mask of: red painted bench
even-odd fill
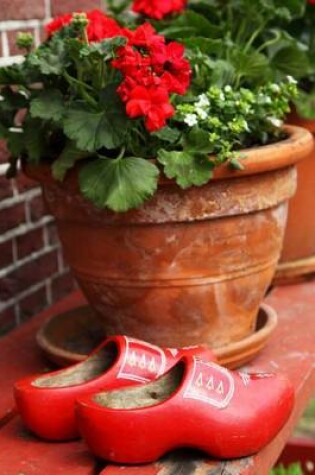
[[[254,457],[235,461],[209,461],[198,454],[183,452],[168,455],[161,461],[153,465],[136,467],[107,466],[103,463],[94,459],[88,452],[83,442],[60,443],[45,443],[30,435],[23,427],[15,410],[12,395],[12,385],[15,380],[27,374],[44,370],[47,364],[37,347],[35,341],[35,333],[45,319],[54,314],[68,310],[82,304],[84,300],[80,292],[75,292],[26,324],[0,340],[0,475],[99,475],[177,475],[208,475],[215,474],[233,475],[244,474],[267,475],[279,456],[315,388],[315,281],[298,285],[274,289],[265,300],[277,310],[280,322],[276,331],[267,347],[254,361],[250,366],[265,370],[281,371],[286,373],[294,385],[296,393],[296,402],[293,414],[281,432],[271,444]]]

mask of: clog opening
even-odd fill
[[[106,407],[114,409],[123,409],[142,408],[156,405],[171,397],[174,392],[178,389],[182,380],[184,373],[184,365],[180,363],[156,381],[144,385],[107,392],[99,393],[93,397],[93,400],[100,405]]]
[[[32,384],[37,387],[48,387],[50,388],[55,387],[57,388],[73,386],[85,383],[99,376],[110,368],[116,360],[118,355],[118,349],[116,343],[111,342],[95,354],[88,358],[83,362],[62,371],[60,371],[54,375],[44,376],[35,380]]]

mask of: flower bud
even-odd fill
[[[82,27],[85,28],[89,23],[86,13],[73,13],[72,22],[73,25],[78,27]]]
[[[23,49],[30,50],[32,47],[34,43],[34,38],[32,34],[30,33],[23,32],[19,32],[17,35],[16,40],[16,44],[19,49]]]

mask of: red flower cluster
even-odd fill
[[[119,48],[116,59],[111,64],[123,74],[124,79],[118,90],[121,98],[126,104],[126,110],[129,117],[134,118],[144,116],[147,129],[151,132],[163,128],[166,124],[166,120],[174,115],[174,109],[170,102],[170,94],[175,93],[184,95],[190,85],[191,70],[189,62],[184,57],[184,47],[176,42],[166,43],[164,37],[158,34],[150,24],[146,23],[134,31],[124,30],[124,34],[128,39],[126,46]]]
[[[107,38],[111,38],[122,34],[122,29],[115,20],[109,17],[99,10],[95,9],[86,13],[89,23],[87,27],[87,33],[89,41],[94,42],[98,42],[102,40]],[[71,22],[73,15],[71,14],[66,14],[56,18],[46,25],[46,31],[49,37],[51,36],[65,26],[67,26]]]
[[[133,12],[140,13],[148,17],[160,20],[166,16],[175,13],[179,13],[183,11],[186,5],[187,0],[134,0],[133,7]]]

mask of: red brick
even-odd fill
[[[19,203],[6,208],[0,210],[0,233],[4,233],[9,230],[14,228],[25,222],[25,203]]]
[[[15,313],[14,305],[1,312],[0,313],[0,336],[2,336],[11,330],[16,326]]]
[[[46,287],[44,287],[39,289],[33,293],[24,298],[20,300],[19,304],[20,308],[20,317],[21,321],[24,321],[35,315],[46,307],[48,306]]]
[[[39,228],[28,232],[25,234],[21,235],[16,238],[17,249],[17,253],[18,259],[22,259],[28,256],[34,252],[39,251],[44,245],[43,233],[43,229]]]
[[[29,29],[24,28],[20,28],[20,29],[13,31],[8,31],[7,33],[9,48],[10,56],[24,54],[24,51],[20,49],[16,46],[16,38],[18,33],[20,32],[27,33],[31,33],[34,37],[34,29],[28,28]]]
[[[51,245],[55,245],[60,243],[58,235],[57,228],[55,222],[52,222],[47,225],[48,241],[48,243]]]
[[[37,188],[39,186],[37,182],[29,178],[24,174],[23,173],[19,173],[15,180],[16,186],[19,194],[21,194],[31,189]]]
[[[96,8],[103,8],[105,3],[101,0],[66,0],[62,1],[58,0],[51,0],[52,11],[52,15],[55,16],[66,13],[79,11],[80,10],[90,10]]]
[[[4,141],[0,140],[0,163],[7,163],[9,158],[9,153],[6,146]]]
[[[76,284],[72,275],[69,271],[65,273],[56,277],[52,280],[52,298],[54,302],[58,300],[67,295],[76,288]]]
[[[12,264],[13,262],[13,244],[12,239],[1,244],[0,245],[0,269],[4,268]]]
[[[6,301],[14,297],[23,291],[37,283],[42,281],[56,273],[58,268],[58,262],[57,251],[54,250],[35,259],[19,267],[18,267],[5,277],[0,279],[0,300]]]
[[[27,1],[23,0],[1,0],[0,21],[13,20],[36,19],[43,19],[45,16],[45,0],[31,0]]]
[[[7,179],[5,176],[0,176],[0,200],[2,200],[6,198],[11,197],[13,196],[13,192],[12,181]]]
[[[43,199],[42,195],[34,197],[28,204],[30,211],[30,218],[32,222],[35,222],[39,220],[44,216],[48,214]]]

